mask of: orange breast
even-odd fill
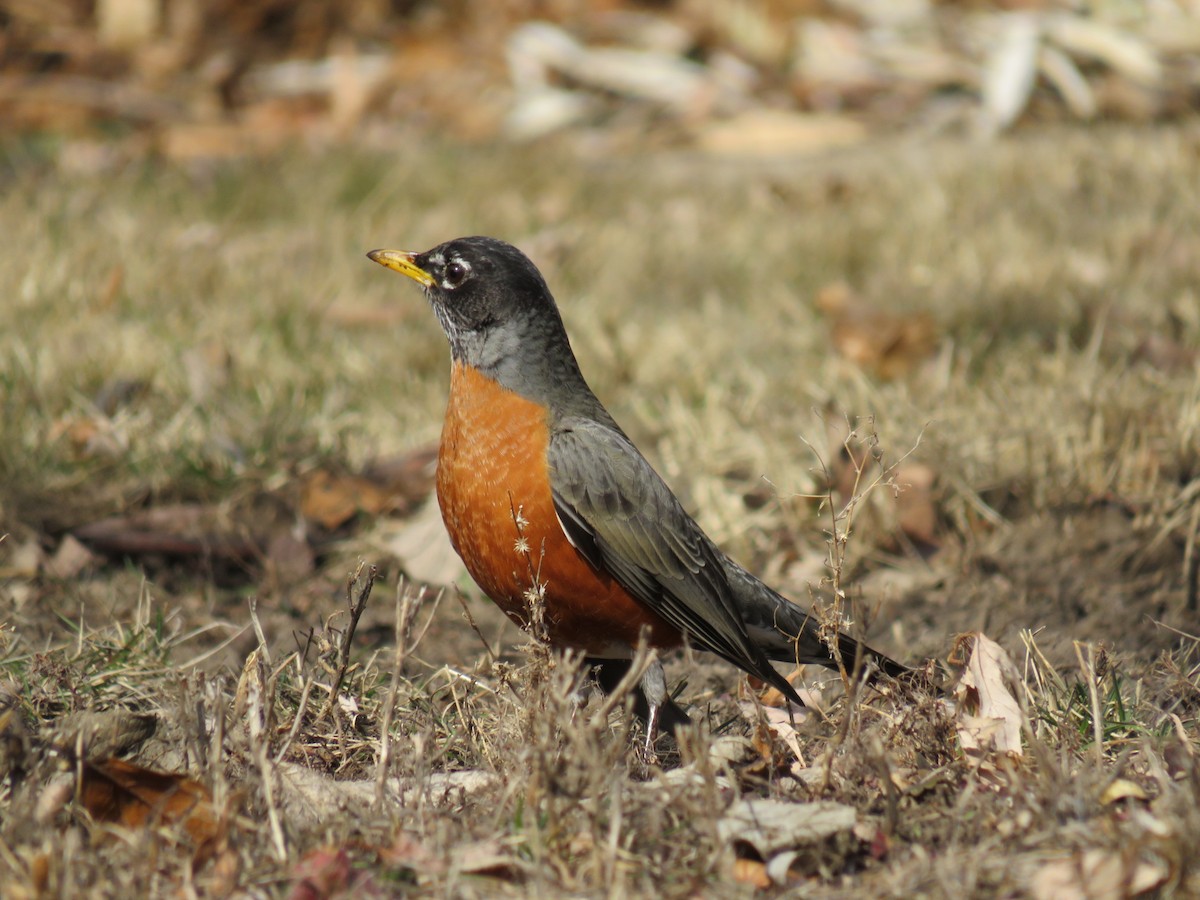
[[[624,657],[637,642],[643,628],[649,628],[652,645],[669,648],[681,644],[681,634],[630,596],[611,577],[595,571],[567,540],[556,517],[551,494],[547,458],[549,434],[544,408],[510,391],[470,367],[454,363],[450,394],[439,450],[437,492],[443,518],[453,544],[477,584],[514,621],[524,628],[528,617],[527,591],[532,585],[531,567],[545,590],[545,618],[550,641],[601,657]],[[519,550],[520,538],[529,549],[528,557]]]

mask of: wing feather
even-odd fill
[[[720,553],[637,449],[620,431],[594,420],[581,418],[562,421],[552,434],[548,452],[553,500],[561,524],[570,540],[591,565],[610,574],[631,595],[687,635],[695,644],[776,685],[787,682],[772,668],[763,652],[750,638],[736,603]]]

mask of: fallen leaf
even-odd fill
[[[379,86],[388,75],[390,56],[382,53],[360,54],[356,43],[348,38],[343,38],[336,41],[330,61],[332,71],[329,95],[330,118],[333,134],[344,140],[352,137],[355,129],[363,117]]]
[[[759,890],[763,890],[771,886],[772,881],[768,874],[766,865],[761,861],[737,857],[734,861],[733,870],[733,877],[736,882],[748,885]]]
[[[794,710],[797,724],[807,719],[806,709],[822,710],[823,705],[819,695],[806,687],[802,680],[803,672],[803,666],[797,666],[786,678],[800,696],[805,707]],[[759,702],[765,707],[776,708],[783,712],[785,719],[788,715],[788,709],[790,702],[779,689],[769,685],[759,696]],[[760,681],[753,676],[748,676],[748,681],[756,684]]]
[[[798,19],[793,26],[797,44],[794,65],[795,89],[802,95],[818,101],[823,94],[855,95],[869,94],[879,89],[881,72],[870,57],[869,42],[862,30],[844,22],[839,22],[825,16],[812,15]]]
[[[351,858],[344,848],[323,847],[307,852],[291,870],[291,889],[287,896],[291,900],[323,900],[337,896],[350,896],[349,892],[358,887],[359,873],[355,871]]]
[[[1094,88],[1099,109],[1102,115],[1147,124],[1161,117],[1165,109],[1164,96],[1161,92],[1138,84],[1111,72],[1101,72],[1094,76]]]
[[[419,584],[452,585],[467,577],[465,567],[451,543],[442,520],[437,502],[432,500],[402,526],[386,529],[375,541],[384,550],[397,558],[409,578]]]
[[[715,767],[736,766],[752,758],[754,750],[750,740],[739,735],[726,734],[721,736],[714,735],[709,746],[709,760]]]
[[[1001,646],[978,632],[961,638],[954,654],[959,657],[968,644],[971,648],[964,673],[955,691],[958,700],[957,729],[960,743],[968,759],[980,763],[993,753],[1019,758],[1022,754],[1021,736],[1024,718],[1021,708],[1009,685],[1019,683],[1019,676],[1008,655]]]
[[[522,873],[518,861],[510,852],[506,852],[499,840],[493,838],[473,841],[455,848],[452,854],[453,863],[452,867],[467,874],[514,879]]]
[[[1005,130],[1015,122],[1027,106],[1036,80],[1039,47],[1042,39],[1039,17],[1025,11],[1009,11],[999,15],[993,20],[999,25],[999,33],[992,36],[992,48],[983,67],[981,90],[982,107],[980,113],[984,133],[989,137]]]
[[[424,446],[400,455],[374,460],[365,467],[361,474],[345,474],[319,469],[309,473],[303,478],[301,488],[301,512],[304,517],[330,530],[336,529],[361,512],[371,515],[390,513],[409,514],[428,496],[433,486],[437,451],[436,446]]]
[[[268,570],[276,581],[285,585],[296,585],[313,572],[315,565],[316,557],[313,549],[307,541],[295,535],[291,527],[284,527],[277,530],[267,544],[265,555]]]
[[[795,757],[796,763],[803,767],[805,763],[798,733],[791,719],[794,714],[796,725],[803,723],[808,717],[807,710],[756,704],[743,700],[739,705],[744,717],[756,726],[752,739],[756,750],[765,761],[770,762],[775,752],[772,740],[758,731],[763,719],[771,738],[783,741]],[[809,691],[801,689],[801,697],[813,701],[812,708],[820,709],[820,705]]]
[[[787,884],[789,880],[795,877],[791,871],[792,865],[800,854],[798,850],[789,850],[774,855],[766,864],[766,873],[773,883],[777,885]]]
[[[435,33],[414,33],[406,40],[403,53],[395,54],[391,61],[390,84],[400,87],[401,93],[454,135],[468,141],[484,141],[494,139],[500,123],[500,108],[492,101],[489,106],[487,93],[479,90],[483,85],[470,59],[472,53],[460,38],[457,28],[452,25]]]
[[[1120,852],[1094,848],[1068,857],[1049,861],[1040,866],[1029,881],[1029,894],[1035,900],[1121,900],[1143,894],[1161,887],[1169,878],[1169,869],[1164,862],[1125,858]]]
[[[215,839],[218,832],[219,819],[210,794],[201,784],[183,775],[153,771],[116,758],[97,762],[83,762],[81,783],[78,792],[80,803],[96,821],[112,823],[135,829],[164,824],[178,824],[193,841],[199,844]]]
[[[1069,55],[1054,47],[1042,44],[1038,56],[1038,71],[1055,89],[1073,115],[1081,119],[1093,119],[1098,111],[1096,97],[1087,79]]]
[[[422,874],[441,874],[445,872],[446,866],[442,856],[436,853],[414,833],[406,831],[399,831],[394,836],[391,844],[378,850],[380,861],[391,867],[410,869]]]
[[[73,579],[98,562],[98,558],[71,534],[67,534],[60,543],[59,547],[46,565],[46,570],[49,575],[64,580]]]
[[[506,48],[508,59],[517,65],[512,74],[514,82],[526,86],[558,80],[559,75],[582,88],[649,102],[680,112],[692,111],[709,101],[717,86],[707,68],[678,54],[618,47],[592,47],[580,42],[566,30],[551,22],[533,21],[521,24],[510,33]]]
[[[718,834],[725,842],[739,842],[750,846],[766,861],[776,853],[802,845],[820,841],[839,833],[851,831],[856,824],[857,814],[853,807],[831,801],[799,803],[768,799],[744,799],[733,803],[717,822]]]
[[[129,50],[147,42],[154,36],[160,27],[161,5],[154,0],[96,0],[95,15],[98,36],[102,44],[114,49]]]
[[[517,93],[504,121],[504,135],[512,141],[529,141],[584,122],[593,115],[599,106],[596,97],[582,92],[543,84],[523,88]]]
[[[898,465],[892,480],[897,489],[896,502],[897,528],[917,547],[924,552],[932,553],[940,547],[941,543],[937,535],[938,512],[933,490],[938,476],[932,467],[923,463],[909,461]]]
[[[703,128],[697,139],[700,149],[710,154],[725,157],[756,158],[779,156],[812,155],[861,143],[869,135],[865,123],[844,115],[824,113],[807,113],[753,108],[728,119],[712,121]]]
[[[1151,88],[1159,86],[1163,79],[1163,64],[1149,45],[1132,31],[1113,22],[1105,22],[1091,17],[1064,13],[1046,17],[1046,35],[1068,53],[1082,58],[1099,60],[1118,72],[1137,85]]]
[[[329,530],[335,530],[361,512],[373,515],[383,510],[387,503],[387,495],[383,490],[368,479],[361,476],[338,474],[319,469],[310,473],[302,480],[300,510],[303,516]]]
[[[196,895],[200,897],[231,897],[240,883],[239,878],[242,866],[239,850],[228,841],[223,841],[211,863],[196,879]]]
[[[928,464],[910,459],[898,463],[886,481],[892,489],[889,495],[879,494],[874,503],[885,517],[882,530],[892,533],[889,549],[895,549],[900,542],[896,534],[902,534],[909,544],[902,549],[911,549],[927,559],[941,548],[942,541],[938,534],[939,512],[936,489],[938,472]],[[875,446],[858,436],[836,428],[832,424],[828,430],[832,451],[830,455],[830,488],[840,503],[847,503],[873,482],[872,471],[879,465]],[[825,563],[824,556],[816,559],[819,574]]]
[[[34,818],[39,825],[48,825],[75,795],[75,788],[72,776],[64,774],[53,779],[40,791],[35,805]]]
[[[252,691],[261,689],[263,680],[262,665],[262,652],[259,646],[251,650],[243,664],[235,690],[233,707],[235,720],[241,721],[246,713]]]
[[[430,495],[434,484],[438,451],[438,444],[427,444],[397,455],[381,457],[370,461],[364,466],[362,474],[383,488],[391,497],[395,512],[404,515],[410,514]]]
[[[940,338],[935,320],[928,313],[898,314],[876,307],[860,297],[844,282],[835,282],[817,292],[815,304],[831,321],[831,340],[838,353],[859,367],[886,381],[904,376],[933,354]]]
[[[283,763],[278,768],[281,808],[293,829],[318,828],[332,817],[367,813],[377,802],[377,786],[373,778],[364,780],[340,780],[310,768],[294,763]],[[403,807],[408,807],[420,800],[438,807],[460,806],[470,798],[497,786],[497,776],[481,770],[462,770],[446,773],[434,773],[418,780],[388,778],[384,786],[385,798],[389,798]]]
[[[55,721],[47,736],[50,743],[72,753],[76,753],[85,758],[105,758],[134,752],[157,731],[158,719],[155,715],[116,708],[105,710],[89,710],[71,714]]]
[[[6,578],[34,579],[45,563],[45,555],[37,539],[30,539],[16,545],[11,541],[4,541],[0,546],[0,578]]]
[[[1134,782],[1123,778],[1118,778],[1108,785],[1102,793],[1099,801],[1106,806],[1122,800],[1131,799],[1142,801],[1148,801],[1149,797],[1143,788]]]

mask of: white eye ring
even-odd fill
[[[444,272],[444,276],[441,287],[448,290],[455,288],[461,285],[467,278],[471,271],[470,266],[466,262],[459,259],[454,259],[446,265]]]

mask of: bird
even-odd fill
[[[720,550],[595,395],[582,374],[556,302],[541,272],[521,250],[497,238],[475,236],[452,239],[425,251],[372,250],[368,258],[415,281],[422,288],[449,343],[451,362],[449,394],[438,451],[435,492],[450,540],[477,585],[520,628],[538,628],[551,645],[581,652],[603,690],[611,691],[627,673],[640,640],[662,652],[687,644],[712,653],[779,690],[790,702],[803,705],[800,695],[770,662],[811,663],[854,671],[860,656],[869,675],[904,676],[913,670],[844,634],[827,635],[809,611],[782,596]],[[660,726],[671,732],[690,718],[668,695],[661,662],[655,657],[635,689],[635,712],[645,721],[648,752]],[[542,621],[531,621],[530,589],[538,593]]]

